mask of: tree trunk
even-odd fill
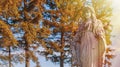
[[[61,52],[60,61],[60,67],[64,67],[64,56],[63,52]]]
[[[30,67],[30,61],[29,61],[29,45],[25,39],[25,67]],[[26,38],[25,38],[26,39]]]
[[[64,67],[64,59],[63,52],[61,52],[60,59],[60,67]]]
[[[64,67],[64,52],[61,52],[60,57],[60,67]],[[64,49],[64,36],[63,38],[64,34],[62,30],[61,32],[61,47],[63,51]]]
[[[11,65],[11,50],[9,45],[9,67],[11,67],[12,63]]]
[[[25,51],[25,67],[30,67],[29,54],[28,56],[29,50],[29,49],[27,45],[29,44],[26,44]]]
[[[26,42],[27,38],[25,38],[25,67],[30,67],[30,63],[29,56],[29,45],[27,41]],[[25,11],[26,7],[26,1],[28,0],[24,0],[24,21],[26,21]]]

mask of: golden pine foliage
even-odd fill
[[[112,44],[111,43],[110,36],[111,36],[112,26],[110,23],[110,21],[112,14],[111,2],[110,2],[106,0],[102,1],[104,0],[92,0],[92,5],[94,8],[97,18],[97,19],[101,20],[104,26],[106,37],[107,46],[108,45]]]
[[[1,44],[2,46],[7,47],[13,45],[13,46],[17,45],[17,41],[14,36],[11,30],[10,31],[10,27],[5,23],[6,22],[0,21],[0,34],[2,35]]]
[[[59,13],[63,16],[61,16],[62,19],[60,20],[66,23],[69,22],[67,20],[71,21],[78,20],[79,20],[82,6],[83,6],[85,0],[84,1],[82,0],[68,0],[70,1],[66,0],[55,0],[55,2],[57,5]]]
[[[35,28],[35,25],[31,23],[26,22],[22,22],[21,25],[22,28],[25,32],[24,37],[27,42],[29,45],[32,44],[35,39],[37,35],[37,28]]]
[[[17,17],[15,18],[19,17],[18,5],[19,7],[21,5],[21,1],[23,0],[0,0],[0,14],[6,18],[11,17]]]
[[[47,10],[45,11],[51,14],[52,15],[56,15],[51,17],[52,22],[47,20],[44,20],[44,24],[45,23],[49,25],[54,26],[57,28],[63,28],[61,29],[66,32],[69,31],[73,31],[73,32],[77,30],[80,17],[81,17],[81,10],[85,1],[86,0],[68,0],[70,1],[66,0],[55,0],[55,4],[56,10],[51,10],[53,9],[49,10]],[[55,20],[57,19],[60,18],[60,20],[58,21]],[[52,6],[51,4],[50,6]],[[60,29],[58,29],[60,30],[62,30]]]

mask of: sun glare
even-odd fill
[[[119,6],[120,8],[120,0],[112,0],[113,5],[113,9],[114,8],[120,9]]]
[[[120,14],[120,0],[110,0],[112,1],[113,15],[111,21],[111,22],[113,26],[112,35],[115,35],[114,39],[113,37],[112,40],[113,47],[116,47],[116,50],[115,48],[117,56],[114,58],[112,62],[113,62],[112,65],[112,67],[119,67],[120,66],[119,61],[118,57],[119,58],[120,57],[119,53],[120,55],[120,16],[119,18]]]
[[[113,15],[111,20],[111,22],[113,24],[114,30],[113,31],[117,31],[113,33],[116,33],[117,32],[117,33],[120,33],[119,28],[120,28],[120,23],[119,24],[120,20],[118,16],[120,16],[120,0],[112,0]],[[118,31],[119,31],[119,32]]]

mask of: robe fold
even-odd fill
[[[103,61],[103,56],[105,49],[106,42],[105,41],[104,30],[101,22],[99,21],[94,22],[94,24],[91,20],[87,20],[89,21],[82,22],[80,25],[78,30],[76,34],[73,38],[72,44],[71,46],[72,48],[73,62],[72,61],[73,66],[80,67],[102,67]]]

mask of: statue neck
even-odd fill
[[[93,20],[90,18],[87,18],[83,19],[83,22],[87,22]]]

